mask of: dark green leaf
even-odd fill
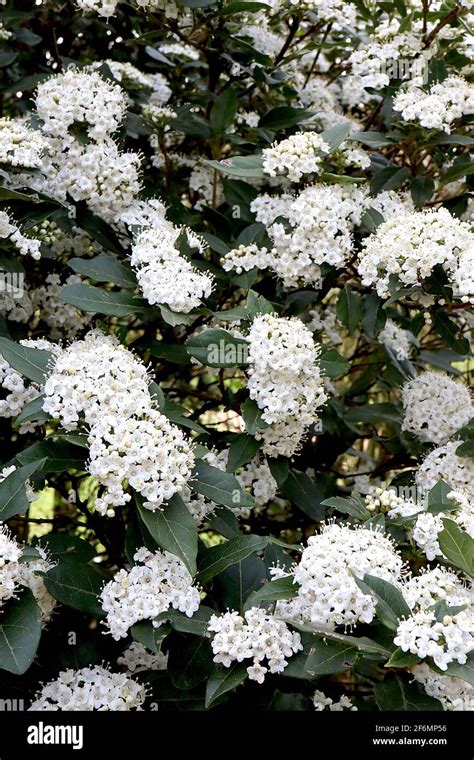
[[[174,554],[182,560],[192,576],[196,571],[197,541],[197,526],[190,513],[179,494],[175,494],[163,508],[152,511],[144,507],[141,500],[136,496],[137,507],[141,518],[152,537],[161,548]]]
[[[0,624],[0,668],[16,675],[20,675],[26,672],[30,666],[37,651],[41,635],[40,610],[30,589],[23,589],[20,598],[14,600],[3,615]]]

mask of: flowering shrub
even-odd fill
[[[474,486],[470,345],[474,296],[473,72],[474,2],[447,0],[267,0],[74,0],[0,1],[0,409],[3,451],[0,478],[0,698],[20,695],[31,710],[297,710],[474,710]]]

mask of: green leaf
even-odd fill
[[[331,507],[344,514],[348,514],[360,520],[365,520],[370,518],[371,514],[367,509],[363,500],[359,495],[354,493],[351,498],[335,497],[331,497],[323,501],[321,505]]]
[[[116,258],[110,255],[102,254],[92,259],[77,258],[73,258],[68,261],[68,265],[77,273],[90,278],[98,282],[105,282],[126,288],[135,288],[139,285],[133,272]]]
[[[269,5],[261,2],[256,2],[252,0],[247,1],[245,0],[236,0],[227,4],[220,10],[215,13],[215,17],[234,15],[242,12],[246,13],[257,12],[261,10],[267,10],[271,7]]]
[[[240,467],[244,465],[252,459],[256,454],[261,446],[261,442],[257,441],[252,437],[243,433],[235,436],[229,448],[227,466],[227,471],[233,473]]]
[[[196,316],[191,313],[181,313],[173,311],[167,306],[162,303],[159,307],[163,320],[168,324],[172,326],[185,325],[191,324]]]
[[[421,207],[432,197],[435,187],[434,182],[430,177],[418,176],[413,178],[410,188],[412,199],[416,206]]]
[[[470,350],[469,340],[459,335],[460,329],[458,325],[450,319],[443,313],[438,311],[434,313],[433,320],[433,326],[451,349],[460,354],[468,354]]]
[[[192,356],[206,366],[215,367],[229,367],[245,365],[248,361],[248,342],[244,339],[236,337],[226,330],[220,329],[209,329],[189,339],[185,344],[188,354]]]
[[[4,522],[15,515],[24,514],[27,510],[29,506],[29,502],[26,490],[26,485],[28,480],[34,472],[41,468],[45,460],[39,460],[18,468],[4,479],[0,484],[0,521]]]
[[[62,472],[73,469],[78,470],[85,470],[85,465],[86,453],[83,448],[61,441],[46,440],[46,441],[34,443],[17,455],[16,459],[22,464],[29,464],[40,460],[44,460],[39,471],[46,473]]]
[[[215,668],[212,658],[212,653],[209,639],[196,636],[189,636],[188,638],[173,642],[170,647],[167,670],[176,689],[188,690],[193,688],[207,679]]]
[[[438,540],[441,551],[451,565],[461,570],[469,576],[474,578],[474,539],[469,536],[469,534],[459,528],[454,521],[447,519],[442,519],[444,530],[438,534]]]
[[[401,168],[393,166],[389,166],[381,170],[375,174],[371,182],[370,190],[373,195],[375,195],[383,191],[396,189],[402,186],[410,176],[409,170],[405,167]]]
[[[253,497],[245,491],[235,477],[229,473],[223,472],[217,468],[211,466],[201,460],[197,462],[193,471],[190,485],[193,490],[209,499],[217,504],[223,505],[232,508],[251,508],[256,505]]]
[[[277,483],[278,487],[281,487],[287,478],[289,474],[289,462],[288,458],[284,457],[278,457],[276,458],[269,458],[267,461],[270,470],[273,477]]]
[[[348,121],[344,121],[344,122],[337,124],[333,127],[320,133],[320,137],[330,146],[331,152],[337,149],[348,137],[353,127],[352,123]]]
[[[49,352],[35,348],[27,347],[3,337],[0,340],[0,353],[8,364],[26,378],[35,382],[41,385],[45,382],[53,355]]]
[[[353,666],[358,657],[358,650],[353,645],[319,637],[315,637],[315,643],[307,658],[305,668],[312,677],[344,672]]]
[[[395,423],[400,423],[401,419],[401,413],[394,404],[387,402],[368,404],[350,409],[345,415],[345,420],[351,423],[361,422],[374,423],[378,423],[383,421]]]
[[[409,682],[405,680],[398,674],[394,674],[387,677],[384,682],[380,683],[375,686],[375,697],[377,705],[381,711],[442,711],[442,706],[439,701],[426,695],[422,690],[418,684]]]
[[[444,174],[441,179],[441,184],[444,185],[463,178],[465,176],[471,176],[474,172],[474,161],[468,162],[461,162],[453,164],[450,168],[448,168]]]
[[[281,490],[284,496],[297,506],[312,519],[316,521],[320,521],[324,519],[325,511],[322,505],[322,497],[324,496],[314,480],[305,473],[292,470],[282,485]]]
[[[179,557],[193,576],[196,571],[197,541],[198,537],[196,524],[179,494],[175,494],[163,508],[152,511],[144,507],[140,498],[136,494],[136,501],[140,517],[153,538],[161,548]]]
[[[260,118],[259,124],[259,128],[266,128],[276,131],[294,126],[310,118],[314,113],[302,108],[295,108],[288,106],[278,106],[273,108]]]
[[[45,585],[50,594],[61,603],[80,611],[99,618],[104,615],[98,598],[105,581],[105,577],[91,566],[75,562],[64,562],[53,568],[43,575]]]
[[[472,439],[464,442],[457,447],[455,452],[458,457],[470,457],[470,458],[474,457],[474,439]]]
[[[471,652],[467,657],[467,661],[463,664],[453,661],[449,663],[446,670],[442,671],[431,663],[430,666],[440,674],[461,679],[474,686],[474,652]]]
[[[339,319],[347,328],[350,335],[353,335],[358,324],[362,316],[362,300],[359,295],[355,293],[346,285],[340,292],[336,307],[336,312]]]
[[[247,678],[247,666],[243,663],[238,663],[229,668],[217,668],[209,680],[206,687],[205,708],[208,709],[227,692],[236,688]]]
[[[29,422],[43,422],[52,419],[50,415],[42,409],[45,398],[43,394],[34,399],[23,407],[22,411],[20,413],[15,419],[15,427],[18,428],[22,425]]]
[[[453,489],[444,481],[440,479],[435,485],[427,494],[427,511],[433,514],[436,514],[443,511],[451,511],[455,506],[454,502],[447,498],[447,496]]]
[[[350,135],[352,140],[356,140],[372,148],[387,147],[385,146],[393,145],[393,140],[386,135],[382,133],[374,131],[365,131],[363,132],[354,132]]]
[[[142,621],[135,624],[131,627],[130,632],[134,640],[140,643],[156,655],[161,649],[161,644],[166,635],[170,634],[171,626],[162,624],[158,627],[154,627],[152,623]]]
[[[263,161],[261,156],[237,156],[219,161],[205,161],[204,163],[220,172],[236,176],[254,178],[263,178]]]
[[[384,666],[386,668],[410,668],[410,669],[420,662],[420,658],[416,655],[412,654],[409,652],[403,652],[403,649],[397,648],[391,655],[389,659]]]
[[[236,94],[233,89],[228,88],[220,95],[216,99],[211,110],[209,119],[211,126],[215,132],[224,133],[233,122],[237,111],[238,103]]]
[[[228,567],[241,561],[252,554],[265,548],[268,542],[268,538],[254,535],[247,535],[232,539],[216,546],[210,548],[204,551],[199,561],[199,573],[198,578],[201,583],[205,584]]]
[[[320,364],[323,374],[331,378],[340,376],[346,373],[350,367],[350,363],[344,357],[340,355],[336,349],[330,349],[323,352],[320,357]]]
[[[123,256],[124,251],[117,236],[112,227],[88,210],[76,206],[76,214],[75,223],[84,230],[104,248],[120,256]]]
[[[377,209],[370,207],[365,210],[361,217],[361,225],[371,232],[373,232],[385,221],[383,216]]]
[[[76,536],[68,535],[61,533],[50,533],[40,537],[37,544],[46,550],[48,554],[54,562],[73,562],[87,564],[95,557],[96,553],[94,548],[86,541]]]
[[[205,636],[208,628],[209,621],[214,612],[211,608],[201,605],[191,618],[183,613],[173,609],[168,610],[162,614],[163,620],[169,620],[171,627],[175,630],[184,633],[189,633],[194,635]],[[161,617],[160,615],[157,620]]]
[[[294,579],[292,575],[288,575],[268,582],[263,584],[261,588],[251,593],[245,603],[245,610],[249,609],[254,606],[259,606],[267,602],[271,602],[279,600],[286,600],[295,598],[298,594],[298,586],[294,583]]]
[[[457,134],[451,133],[453,134],[441,134],[436,136],[432,141],[437,144],[445,144],[462,145],[469,146],[474,145],[474,138],[467,135],[463,135]]]
[[[21,675],[27,671],[35,656],[41,638],[41,612],[30,589],[24,589],[19,598],[10,603],[7,611],[3,614],[0,625],[0,668],[16,675]]]
[[[269,427],[269,423],[265,422],[262,417],[262,412],[255,401],[249,398],[241,405],[240,408],[247,432],[252,435],[253,435],[259,431]]]
[[[142,313],[147,306],[146,302],[142,299],[125,292],[114,292],[106,291],[98,287],[79,283],[64,286],[58,295],[61,300],[75,307],[84,312],[97,313],[112,316],[122,317],[136,315]]]
[[[381,622],[389,629],[396,631],[401,618],[405,618],[411,616],[411,611],[402,594],[396,587],[387,581],[369,574],[365,574],[363,581],[354,576],[354,580],[363,593],[375,596],[377,604],[376,607],[376,613]]]

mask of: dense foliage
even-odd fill
[[[470,345],[474,288],[473,168],[472,162],[474,3],[467,0],[346,0],[128,0],[0,0],[0,369],[3,466],[0,478],[0,694],[33,709],[190,710],[474,710],[473,650],[474,486]]]

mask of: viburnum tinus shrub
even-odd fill
[[[473,651],[474,485],[470,344],[474,295],[473,166],[473,2],[271,0],[267,3],[202,0],[79,0],[75,2],[3,2],[0,13],[0,197],[2,469],[0,479],[0,661],[3,699],[14,696],[35,710],[145,710],[200,709],[331,710],[474,710]]]

